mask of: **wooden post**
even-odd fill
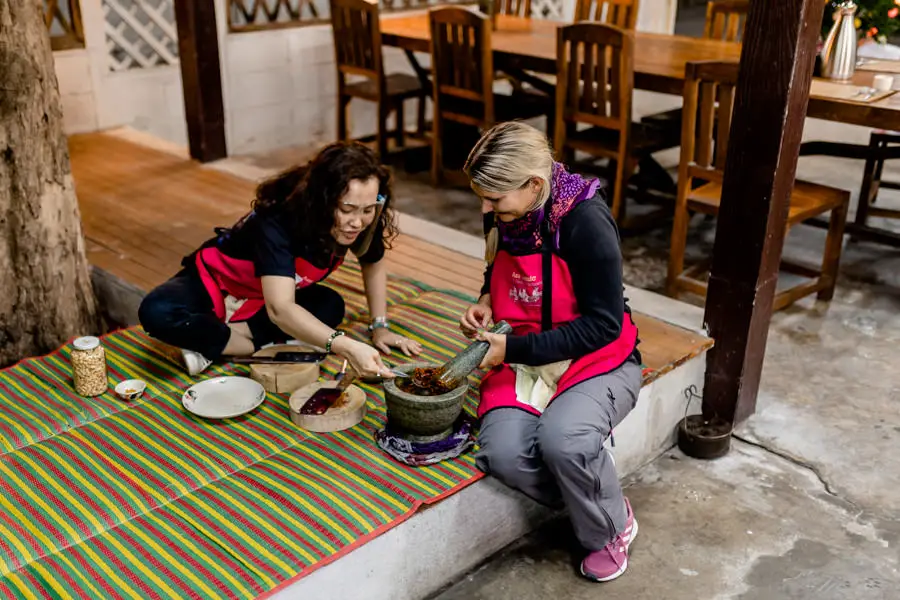
[[[215,8],[215,0],[175,0],[174,4],[177,27],[180,59],[190,155],[201,162],[207,162],[227,157],[224,123],[224,113]]]
[[[750,5],[744,38],[731,132],[707,298],[705,320],[715,344],[708,358],[702,413],[708,418],[714,415],[737,423],[754,413],[786,226],[790,194],[794,181],[814,62],[817,35],[821,25],[823,7],[821,0],[754,0]]]

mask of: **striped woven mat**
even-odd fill
[[[429,467],[410,468],[394,462],[375,446],[372,435],[386,421],[381,390],[365,385],[369,407],[363,424],[335,434],[311,434],[291,424],[286,396],[269,394],[264,404],[250,415],[229,421],[205,421],[183,411],[180,399],[187,386],[211,376],[247,374],[246,367],[225,364],[193,379],[164,357],[138,327],[105,336],[110,384],[135,376],[150,384],[142,400],[123,403],[110,391],[92,400],[77,396],[72,389],[68,346],[48,356],[25,360],[0,374],[0,596],[63,598],[252,598],[267,595],[401,523],[424,504],[437,501],[480,478],[471,455]],[[407,282],[392,281],[389,286],[390,316],[403,333],[423,343],[426,359],[445,360],[466,345],[455,324],[470,299]],[[365,305],[358,271],[345,266],[328,281],[348,297],[348,317],[359,318]],[[363,324],[350,320],[351,335],[367,338]],[[323,371],[333,374],[338,364],[331,357]],[[472,414],[476,398],[471,392],[465,409]],[[397,355],[387,362],[398,364],[405,360]]]

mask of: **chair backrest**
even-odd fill
[[[495,10],[498,14],[521,17],[527,18],[531,18],[531,0],[499,0]]]
[[[711,0],[707,5],[707,11],[704,32],[705,38],[727,41],[742,41],[750,0]]]
[[[686,64],[683,105],[681,152],[679,180],[679,196],[690,191],[693,178],[721,182],[723,178],[739,68],[738,62],[707,61]]]
[[[639,4],[639,0],[577,0],[574,22],[592,21],[632,30],[635,30]]]
[[[379,19],[379,9],[377,1],[363,0],[331,0],[330,4],[337,69],[340,76],[348,74],[360,75],[379,80],[383,79],[381,34]]]
[[[627,134],[631,126],[631,107],[633,88],[633,67],[634,41],[633,32],[613,26],[598,23],[582,22],[558,28],[557,61],[557,88],[556,103],[557,127],[567,123],[585,123]]]
[[[494,74],[491,47],[491,28],[489,18],[473,10],[461,7],[444,7],[429,11],[431,35],[432,69],[435,108],[443,114],[447,105],[446,99],[453,98],[483,104],[483,114],[478,117],[479,124],[491,125],[494,119],[493,86]]]

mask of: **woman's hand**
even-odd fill
[[[391,378],[395,377],[382,361],[379,351],[367,344],[341,336],[336,339],[332,347],[335,353],[347,359],[354,371],[362,378],[374,377]]]
[[[421,353],[423,348],[419,343],[398,334],[390,332],[388,328],[380,327],[374,330],[372,335],[373,345],[385,354],[391,354],[391,348],[398,348],[407,356],[416,356]]]
[[[504,334],[498,334],[482,332],[475,337],[480,341],[485,341],[489,343],[490,347],[485,357],[480,364],[481,369],[489,370],[504,363],[505,361],[507,336]]]
[[[480,302],[470,306],[466,311],[460,321],[460,328],[464,335],[469,338],[473,338],[479,330],[486,329],[492,325],[492,310],[489,305]]]

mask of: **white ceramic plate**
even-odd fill
[[[206,380],[190,387],[184,394],[182,398],[182,403],[186,410],[198,416],[211,419],[225,419],[238,417],[255,409],[265,400],[265,391],[262,385],[255,381],[246,377],[230,376],[225,376]]]

